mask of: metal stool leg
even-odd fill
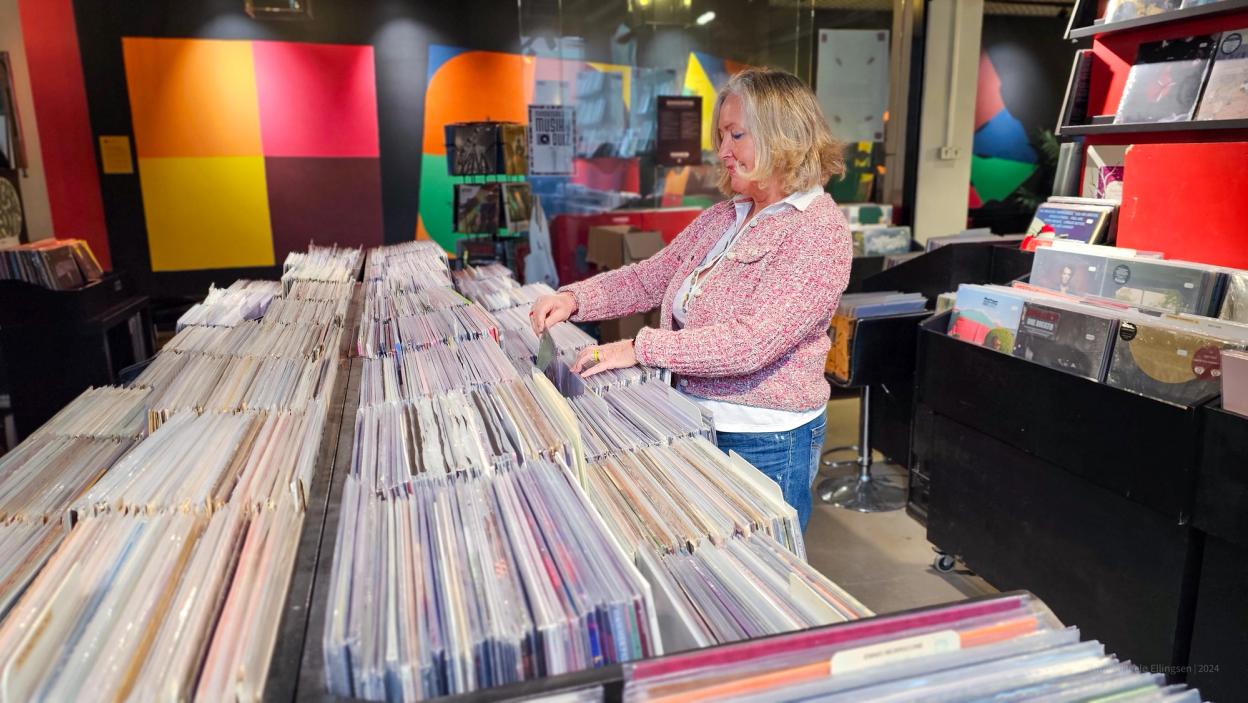
[[[822,501],[833,506],[865,513],[893,511],[904,507],[906,498],[905,488],[889,477],[873,475],[869,431],[870,387],[865,385],[861,395],[859,456],[857,460],[859,470],[856,475],[825,479],[819,483],[816,490]]]

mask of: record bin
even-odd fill
[[[1248,669],[1243,665],[1248,658],[1248,603],[1243,596],[1248,580],[1248,423],[1248,419],[1222,408],[1219,400],[1202,407],[1204,426],[1201,460],[1198,471],[1193,525],[1206,535],[1192,640],[1189,680],[1212,700],[1231,700],[1241,697],[1248,688]]]
[[[1074,623],[1124,657],[1146,667],[1184,667],[1187,663],[1203,535],[1190,527],[1201,409],[1180,407],[1136,395],[946,336],[947,312],[920,325],[914,446],[916,459],[929,480],[928,539],[942,551],[962,557],[967,566],[1000,589],[1026,588],[1047,602],[1063,620]]]
[[[895,290],[921,293],[932,301],[942,293],[953,291],[962,283],[993,283],[1006,284],[1029,273],[1033,253],[1019,251],[1014,243],[1004,245],[993,242],[968,242],[947,244],[863,280],[862,291],[869,292]]]
[[[918,375],[918,400],[935,411],[1161,514],[1180,524],[1190,521],[1197,452],[1200,410],[1151,399],[948,337],[945,331],[950,316],[948,312],[925,321],[919,334]]]

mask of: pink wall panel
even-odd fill
[[[337,45],[258,41],[253,43],[263,151],[268,157],[379,157],[376,85],[372,46]]]

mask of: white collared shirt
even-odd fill
[[[740,196],[733,201],[736,213],[735,221],[721,236],[699,265],[682,283],[673,300],[672,307],[674,328],[679,329],[686,324],[688,302],[699,294],[699,289],[719,259],[726,255],[743,231],[755,225],[761,217],[790,208],[803,212],[818,197],[825,192],[822,188],[816,187],[804,192],[791,194],[785,198],[761,210],[746,222],[754,201]],[[802,412],[785,411],[687,396],[699,405],[712,411],[716,432],[781,432],[798,428],[825,413],[824,407]]]

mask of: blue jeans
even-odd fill
[[[785,501],[796,509],[803,533],[807,525],[812,509],[811,487],[816,476],[826,430],[826,415],[821,415],[806,424],[789,431],[752,433],[744,432],[717,432],[717,445],[726,453],[730,450],[735,451],[779,485]]]

